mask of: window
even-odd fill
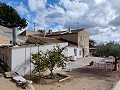
[[[81,35],[79,38],[79,45],[83,45],[84,43],[84,39]]]
[[[79,51],[79,56],[81,56],[81,51]]]
[[[77,49],[74,49],[74,55],[77,56]]]

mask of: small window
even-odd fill
[[[81,35],[79,38],[79,45],[83,45],[84,41],[84,39]]]
[[[77,49],[74,49],[74,55],[77,56]]]
[[[79,56],[81,56],[81,51],[79,51]]]

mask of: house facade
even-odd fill
[[[84,29],[72,30],[69,29],[68,31],[64,31],[56,32],[49,31],[48,33],[40,34],[37,33],[37,35],[32,32],[26,31],[22,33],[17,37],[21,37],[19,39],[19,41],[25,41],[25,45],[13,46],[15,45],[8,45],[5,43],[5,46],[0,46],[0,60],[6,64],[7,70],[11,71],[15,71],[22,75],[29,73],[30,73],[30,68],[33,67],[31,68],[35,67],[30,63],[31,58],[31,54],[34,53],[38,52],[40,50],[44,52],[46,52],[47,49],[50,50],[56,45],[61,45],[59,46],[63,47],[67,46],[67,50],[63,53],[67,56],[72,58],[70,59],[76,60],[76,58],[79,58],[84,57],[89,55],[89,38],[87,33]],[[0,32],[1,38],[6,38],[9,40],[5,42],[8,42],[12,39],[12,35],[3,33],[2,28],[2,32],[1,34]],[[32,47],[31,45],[32,43]]]
[[[82,54],[82,57],[85,57],[89,55],[89,37],[87,32],[83,29],[71,30],[70,29],[67,31],[63,31],[55,32],[49,31],[46,35],[46,37],[55,38],[59,40],[65,41],[68,42],[70,49],[71,50],[75,53],[71,55],[77,56],[77,58],[80,58]]]
[[[17,72],[21,75],[29,74],[31,70],[32,71],[34,67],[35,66],[31,63],[30,63],[32,55],[32,54],[36,53],[40,50],[43,52],[47,52],[45,51],[53,49],[54,46],[59,45],[62,47],[68,46],[68,43],[57,43],[57,44],[41,45],[35,45],[15,46],[14,47],[12,46],[8,47],[10,46],[1,46],[0,49],[0,60],[2,60],[5,64],[8,71],[13,71]],[[64,55],[68,56],[67,49],[65,52],[64,50]]]

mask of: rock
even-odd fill
[[[62,87],[62,85],[59,85],[59,87]]]
[[[33,86],[34,85],[28,84],[27,83],[26,90],[35,90]]]

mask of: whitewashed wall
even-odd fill
[[[44,52],[46,52],[47,48],[49,50],[53,48],[53,46],[55,46],[56,44],[52,44],[54,45],[47,45],[34,46],[30,46],[18,47],[14,47],[10,50],[12,50],[12,60],[11,64],[12,62],[11,69],[11,70],[15,71],[22,75],[29,73],[30,73],[30,55],[31,57],[30,52],[33,53],[35,53],[39,51],[40,50]],[[68,46],[68,43],[61,43],[57,44],[58,46],[59,45],[62,47]],[[64,53],[67,57],[68,56],[67,49]],[[32,68],[33,70],[33,66],[31,63]]]
[[[74,56],[75,55],[74,52],[74,47],[69,47],[67,48],[68,52],[68,56]]]
[[[75,57],[80,58],[83,56],[82,51],[82,49],[75,47],[69,47],[67,48],[68,52],[67,51],[69,57],[70,56],[75,56],[74,49],[78,50],[77,51],[77,56]],[[81,50],[81,55],[79,55],[79,53]]]
[[[77,58],[79,58],[83,57],[83,54],[82,49],[78,48],[77,49]],[[81,50],[81,54],[79,54],[80,52]]]

